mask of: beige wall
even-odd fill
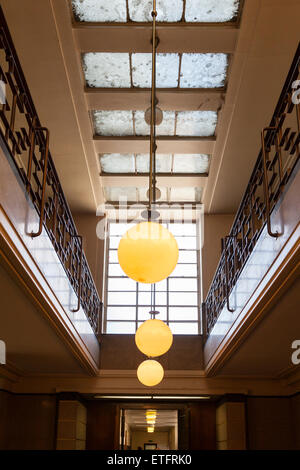
[[[216,425],[217,447],[218,450],[242,450],[246,449],[246,433],[245,410],[245,404],[242,402],[228,402],[220,405],[216,411]]]
[[[234,218],[234,214],[228,214],[222,215],[220,214],[204,215],[204,236],[202,254],[202,265],[203,287],[203,300],[205,300],[208,291],[220,258],[221,252],[221,238],[229,234]]]
[[[164,432],[155,432],[150,434],[150,433],[139,431],[133,431],[132,434],[132,449],[136,451],[139,446],[143,448],[144,450],[144,443],[152,443],[150,442],[156,443],[158,448],[161,450],[168,450],[169,448],[169,435],[168,431]]]

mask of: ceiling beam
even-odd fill
[[[207,181],[207,177],[199,176],[187,176],[183,177],[173,176],[157,176],[157,187],[193,187],[204,188]],[[104,187],[148,187],[149,183],[149,178],[146,176],[128,176],[120,180],[119,176],[101,176],[101,180]]]
[[[225,89],[217,90],[195,89],[191,90],[181,89],[159,89],[155,92],[158,100],[158,106],[163,110],[183,111],[188,110],[210,110],[215,111],[219,110],[224,100]],[[85,93],[86,100],[89,110],[124,110],[128,109],[143,110],[150,106],[150,89],[108,89],[86,88]]]
[[[157,153],[168,154],[176,153],[191,154],[197,153],[212,154],[215,143],[215,137],[157,137],[156,141],[157,145]],[[112,136],[106,137],[94,136],[94,145],[96,153],[149,153],[149,137],[118,137]]]
[[[238,32],[238,28],[233,26],[202,26],[198,24],[192,25],[179,24],[177,25],[165,25],[157,26],[157,31],[159,39],[159,44],[157,50],[158,53],[171,52],[178,53],[182,52],[199,53],[215,53],[219,52],[228,53],[233,53],[235,49]],[[148,25],[90,25],[82,24],[74,25],[74,37],[81,52],[151,52],[151,42],[152,22]]]

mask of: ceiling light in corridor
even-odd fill
[[[135,338],[136,345],[140,351],[144,354],[149,357],[155,357],[160,356],[166,353],[170,348],[173,342],[173,336],[171,331],[168,325],[162,321],[158,319],[150,319],[141,324],[136,333]]]
[[[148,386],[155,386],[159,384],[162,380],[164,376],[164,370],[160,363],[151,359],[149,359],[142,362],[139,366],[137,370],[137,375],[138,379],[143,385]]]

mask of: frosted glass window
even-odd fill
[[[176,321],[181,320],[184,318],[185,320],[190,321],[192,320],[197,321],[198,319],[198,311],[197,307],[184,307],[184,309],[181,307],[170,307],[169,310],[169,318],[171,321],[174,320]]]
[[[85,53],[83,56],[83,66],[86,82],[89,87],[108,88],[130,88],[131,84],[130,76],[129,53]]]
[[[174,162],[173,173],[208,173],[209,171],[210,156],[205,154],[174,154]]]
[[[148,189],[149,188],[140,188],[142,187],[138,188],[139,197],[139,201],[143,202],[147,202],[149,200],[149,196],[147,195]],[[165,187],[160,187],[161,195],[161,196],[159,199],[159,201],[167,201],[167,188]]]
[[[174,135],[175,127],[175,111],[163,111],[163,120],[160,124],[156,126],[156,136],[165,135]],[[144,116],[145,115],[144,111],[134,111],[135,121],[135,131],[136,135],[150,135],[150,126],[146,122]]]
[[[106,327],[106,333],[109,334],[135,334],[135,322],[118,322],[108,321]]]
[[[197,335],[198,333],[198,323],[196,322],[185,323],[181,322],[175,323],[170,321],[169,326],[173,334],[184,334]]]
[[[79,21],[86,22],[126,22],[127,18],[126,5],[126,0],[72,0],[73,9],[76,17]]]
[[[238,11],[239,7],[239,0],[186,0],[185,20],[188,22],[224,22],[232,20],[236,15]]]
[[[158,0],[156,5],[157,15],[157,21],[164,22],[177,22],[181,20],[183,11],[183,0]],[[140,0],[128,0],[129,10],[129,16],[132,21],[139,22],[147,22],[152,21],[151,13],[153,8],[153,4],[152,0],[145,0],[141,2]]]
[[[110,278],[108,282],[108,289],[111,291],[135,291],[136,289],[136,283],[134,280],[127,278]],[[115,250],[115,253],[117,253],[117,250]],[[111,254],[112,250],[110,250]],[[109,260],[110,262],[110,257]]]
[[[179,55],[175,53],[158,53],[156,57],[156,88],[176,88],[178,85],[179,59]],[[152,68],[152,55],[149,53],[136,53],[132,55],[132,70],[133,84],[135,87],[146,88],[151,88]]]
[[[133,154],[104,154],[100,156],[101,171],[105,173],[135,173],[135,163]]]
[[[116,307],[108,306],[107,309],[107,319],[110,320],[120,320],[124,319],[129,320],[135,320],[136,314],[136,310],[135,306],[128,306],[124,307],[120,306]]]
[[[181,202],[196,202],[200,201],[201,195],[201,193],[200,188],[186,187],[172,187],[171,190],[171,201],[176,202],[176,201]]]
[[[95,133],[100,136],[124,136],[133,135],[133,118],[132,111],[127,111],[94,111],[93,115],[94,119]]]
[[[184,53],[182,56],[180,79],[180,88],[215,88],[224,86],[228,63],[227,54],[219,53],[208,53],[204,54],[188,53]]]
[[[172,155],[168,154],[156,154],[156,169],[157,173],[167,173],[171,172],[172,160]],[[136,162],[137,172],[140,173],[148,173],[149,171],[149,154],[137,154],[136,158]]]
[[[177,117],[177,121],[176,134],[179,136],[210,136],[214,135],[217,122],[217,112],[211,111],[183,111],[178,113]]]
[[[119,199],[123,201],[126,199],[128,201],[132,202],[136,201],[136,188],[134,187],[105,187],[104,190],[105,196],[107,201],[119,202]]]

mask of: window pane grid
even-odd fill
[[[162,224],[172,232],[172,227],[179,246],[179,261],[174,271],[167,279],[156,284],[156,308],[161,311],[157,318],[166,322],[174,334],[199,334],[199,328],[198,274],[199,274],[197,243],[197,234],[194,223],[187,228],[187,224]],[[110,224],[110,236],[108,242],[108,270],[106,288],[106,308],[105,331],[111,334],[133,334],[143,321],[150,318],[150,298],[151,285],[136,282],[130,279],[124,274],[117,260],[118,244],[124,234],[133,224]],[[182,233],[191,229],[191,234]],[[132,302],[135,297],[135,303]]]

